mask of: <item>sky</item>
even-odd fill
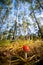
[[[31,26],[29,26],[31,33],[35,33],[34,34],[38,31],[38,27],[37,26],[37,30],[36,32],[33,25],[32,25],[34,22],[34,21],[31,17],[30,15],[29,17],[30,11],[29,9],[30,5],[28,2],[22,3],[21,1],[19,5],[18,4],[19,7],[17,9],[16,4],[16,0],[12,0],[12,4],[8,7],[12,9],[8,11],[10,12],[9,13],[7,19],[4,19],[5,24],[3,26],[2,24],[2,28],[1,31],[5,31],[6,29],[8,30],[10,30],[10,29],[13,25],[15,20],[17,20],[18,23],[22,24],[22,20],[24,16],[25,22],[26,20],[29,21],[30,24],[31,22]],[[3,8],[0,15],[0,24],[1,22],[1,17],[3,17],[5,15],[6,11],[6,10],[8,6],[6,6],[1,3],[0,2],[0,6],[3,6]],[[42,26],[43,24],[43,12],[42,9],[40,14],[38,13],[36,13],[36,17],[39,18],[40,18],[41,24]],[[24,34],[24,31],[21,31],[21,33],[22,35],[26,35],[28,31],[27,30],[26,28],[26,33]],[[7,25],[9,26],[8,29],[7,29]],[[34,3],[33,1],[33,5],[34,7]],[[1,23],[0,26],[1,27]],[[42,18],[42,19],[41,20],[41,18]],[[23,29],[22,28],[22,30],[23,30]]]

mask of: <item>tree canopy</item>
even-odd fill
[[[7,36],[11,35],[14,39],[14,36],[25,35],[30,34],[28,35],[32,34],[35,34],[39,36],[41,36],[39,35],[43,36],[43,23],[42,25],[43,21],[42,22],[43,18],[43,0],[0,0],[0,34],[4,34],[5,31],[8,31],[8,33],[6,33],[6,37]],[[39,16],[39,17],[38,18],[38,16]],[[41,23],[41,24],[40,25],[40,23]],[[32,28],[33,28],[33,29],[32,30]]]

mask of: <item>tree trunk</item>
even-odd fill
[[[40,27],[36,17],[35,14],[33,6],[32,7],[33,11],[32,9],[33,12],[32,12],[35,19],[36,24],[37,23],[39,30],[39,32],[41,36],[42,39],[43,35],[43,34]],[[40,0],[38,0],[38,1],[39,1]]]
[[[36,17],[34,11],[33,12],[35,20],[36,24],[37,23],[39,30],[40,35],[41,33],[41,38],[43,35],[41,31],[41,29],[38,22]]]

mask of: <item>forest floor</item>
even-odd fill
[[[30,65],[28,64],[33,65],[35,64],[41,60],[43,60],[43,40],[39,39],[35,40],[30,40],[26,39],[28,40],[22,40],[20,39],[13,42],[8,41],[10,40],[1,40],[0,43],[0,65]],[[22,48],[23,48],[23,45],[28,45],[30,48],[30,52],[27,53],[28,56],[27,59],[25,59],[24,54],[24,52]]]

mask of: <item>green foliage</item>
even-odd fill
[[[1,5],[0,8],[0,12],[2,8],[2,7]]]
[[[7,4],[8,6],[11,2],[11,0],[0,0],[0,2],[1,2],[6,5]]]
[[[37,24],[40,30],[39,22],[38,24],[35,14],[35,12],[34,11],[40,9],[41,6],[40,5],[38,1],[37,4],[36,1],[36,0],[35,1],[36,4],[35,5],[34,9],[32,5],[33,0],[16,0],[18,5],[19,3],[19,1],[25,2],[25,1],[31,4],[30,9],[30,11],[33,11],[31,17],[32,17],[33,20],[35,18]],[[24,28],[24,32],[26,32],[26,27],[27,29],[30,24],[24,21],[22,27]],[[0,0],[0,2],[1,2],[6,5],[9,5],[11,2],[11,0]],[[15,28],[15,31],[13,33],[12,31],[13,35],[14,36],[17,32],[17,22],[15,20],[15,26],[14,24]],[[9,10],[7,10],[6,13],[6,19],[8,14],[9,14]],[[9,34],[8,38],[10,38],[12,36]],[[2,22],[4,20],[4,16],[3,18]],[[0,8],[1,9],[2,9],[1,5]],[[34,26],[35,28],[36,23]],[[18,7],[17,4],[16,6]],[[25,20],[24,17],[23,19]],[[42,2],[40,0],[39,1]],[[41,30],[42,29],[43,29],[42,27]],[[6,34],[5,32],[4,34]],[[25,14],[24,15],[25,17]],[[22,40],[22,37],[21,38]],[[42,30],[42,31],[43,31],[43,30]]]
[[[19,38],[23,40],[24,38],[24,36],[20,35]]]
[[[31,3],[32,0],[21,0],[22,2],[26,2],[24,1]]]

